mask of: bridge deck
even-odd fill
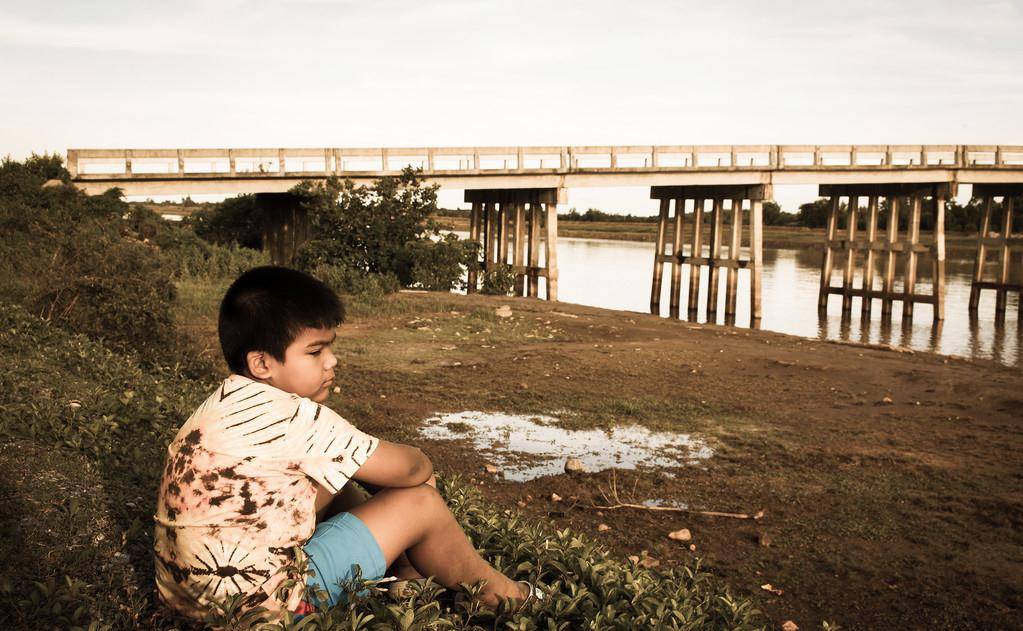
[[[68,149],[68,168],[76,185],[93,194],[117,185],[128,195],[283,192],[303,180],[338,176],[364,182],[399,173],[406,165],[422,169],[426,181],[457,189],[506,188],[572,188],[576,187],[741,184],[835,184],[925,182],[991,183],[1023,183],[1023,145],[751,145],[645,146],[462,147],[370,148],[118,149]]]

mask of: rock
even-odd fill
[[[579,458],[572,457],[567,459],[564,466],[565,473],[581,473],[585,472],[585,467],[582,462]]]
[[[692,540],[692,536],[690,530],[684,528],[679,530],[671,532],[667,535],[669,539],[682,542],[687,542]]]
[[[335,386],[333,389],[334,394],[338,394],[342,391],[341,390],[340,386]]]
[[[512,311],[510,307],[506,305],[503,305],[495,309],[495,316],[502,318],[506,318],[511,317]]]
[[[444,351],[452,351],[457,350],[457,346],[451,345],[444,345],[439,348]]]
[[[893,399],[889,396],[887,395],[883,397],[883,399],[877,404],[882,405],[892,405],[893,403]]]
[[[765,590],[780,596],[784,594],[784,590],[775,587],[769,583],[761,585],[761,589]]]
[[[528,504],[524,501],[520,500],[516,502],[516,503],[519,508],[525,508],[527,505]]]
[[[77,400],[73,400],[68,403],[68,406],[72,409],[78,409],[82,407],[82,405],[80,401]]]
[[[600,523],[597,528],[598,532],[603,532],[610,531],[611,527],[606,524],[602,523]]]
[[[691,552],[696,552],[697,548],[698,547],[694,544],[690,544],[689,548]]]
[[[759,546],[764,547],[770,547],[772,543],[772,539],[768,533],[760,533],[758,536],[758,542]]]
[[[492,474],[496,474],[500,472],[500,470],[497,466],[490,464],[486,464],[484,468],[486,472]]]
[[[559,495],[556,493],[552,493],[550,497],[550,500],[554,502],[561,502],[563,498]]]
[[[798,631],[799,627],[791,620],[786,620],[781,626],[782,631]]]
[[[645,556],[640,559],[639,563],[642,567],[650,569],[660,566],[660,561],[652,557]]]

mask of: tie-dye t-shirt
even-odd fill
[[[243,607],[263,606],[270,610],[297,609],[304,594],[301,588],[270,597],[288,574],[284,566],[295,564],[293,548],[307,543],[315,528],[316,483],[334,494],[341,489],[378,446],[378,439],[363,433],[333,411],[310,400],[238,375],[232,375],[191,415],[169,446],[155,517],[156,582],[163,601],[185,615],[201,619],[210,603],[238,593],[244,594]]]

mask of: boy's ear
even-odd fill
[[[271,370],[267,355],[264,351],[249,351],[246,356],[246,362],[249,374],[256,379],[267,379],[271,377]]]

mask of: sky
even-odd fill
[[[0,0],[0,154],[20,158],[34,152],[111,147],[321,147],[666,144],[1023,144],[1023,2],[859,1],[698,2],[646,0],[607,2],[449,0],[429,1],[268,0],[35,2]],[[655,209],[644,189],[572,189],[567,206],[647,213]],[[785,209],[814,198],[813,186],[776,192]],[[446,191],[441,202],[460,200],[458,192]]]

